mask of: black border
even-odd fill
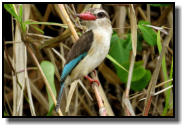
[[[173,107],[174,111],[173,112],[173,116],[155,116],[157,117],[151,116],[120,116],[122,117],[116,116],[108,116],[104,117],[98,116],[35,116],[37,117],[31,116],[4,116],[4,103],[3,105],[4,99],[4,87],[2,86],[2,118],[8,118],[10,122],[11,121],[35,121],[33,122],[42,121],[94,121],[92,120],[99,121],[179,121],[179,97],[178,99],[179,93],[178,89],[179,81],[179,71],[177,70],[179,66],[178,66],[180,58],[178,58],[179,50],[178,45],[179,39],[179,16],[180,10],[177,8],[175,8],[175,2],[86,2],[82,1],[84,2],[2,2],[2,44],[3,46],[3,41],[4,39],[3,35],[5,31],[5,22],[3,19],[4,16],[5,18],[3,7],[4,9],[4,4],[40,4],[44,3],[55,4],[102,4],[162,4],[173,4],[173,41],[175,42],[173,50],[174,55],[173,58],[173,70],[176,74],[173,74],[173,87],[174,85],[173,94],[174,92],[173,99]],[[2,64],[2,84],[3,86],[4,84],[4,64]],[[2,63],[4,62],[4,46],[3,47],[2,56]],[[175,50],[176,47],[176,52]]]

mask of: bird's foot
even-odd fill
[[[99,87],[100,84],[98,80],[95,80],[91,78],[88,76],[84,76],[85,78],[89,80],[90,84],[93,84],[91,83],[96,82]]]

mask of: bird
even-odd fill
[[[89,8],[86,12],[79,14],[74,15],[80,18],[83,22],[87,28],[87,30],[76,42],[68,53],[66,59],[66,63],[62,71],[61,80],[60,79],[61,85],[61,86],[59,94],[57,99],[57,103],[55,108],[57,112],[60,108],[63,93],[63,89],[69,85],[75,80],[80,79],[84,77],[88,79],[90,83],[95,82],[99,85],[99,81],[93,79],[88,76],[87,75],[93,71],[96,67],[100,65],[105,58],[109,51],[110,47],[110,42],[112,34],[112,27],[109,15],[108,14],[104,9],[94,8]]]

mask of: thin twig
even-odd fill
[[[86,93],[86,96],[87,94],[89,98],[92,102],[93,100],[91,96],[81,81],[82,80],[76,80],[70,84],[72,85],[71,86],[67,97],[67,101],[65,102],[67,102],[65,110],[65,112],[68,112],[69,110],[70,103],[72,99],[73,94],[75,90],[78,85],[77,86],[78,82],[80,85]]]
[[[46,22],[47,21],[50,14],[52,10],[52,5],[50,4],[48,4],[45,14],[43,18],[43,22]],[[41,29],[44,30],[45,26],[46,25],[42,24]]]
[[[146,21],[147,21],[147,18],[144,12],[141,8],[142,7],[139,7],[137,8],[142,18]]]
[[[170,86],[169,86],[153,94],[153,96],[159,95],[160,94],[172,88],[174,86],[172,85]],[[143,98],[138,101],[146,100],[146,98]]]
[[[131,82],[133,71],[135,59],[135,57],[132,53],[131,57],[131,61],[128,75],[128,79],[126,87],[126,90],[124,91],[123,98],[123,106],[124,104],[126,108],[125,111],[128,117],[129,116],[134,116],[135,115],[129,99],[129,93],[131,85]]]
[[[162,86],[165,84],[173,81],[173,79],[169,79],[169,80],[163,82],[155,86],[155,88]]]

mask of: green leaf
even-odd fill
[[[40,22],[29,20],[27,21],[26,21],[23,23],[31,25],[36,24],[37,25],[41,24],[42,25],[50,25],[59,26],[64,28],[68,28],[69,27],[65,24],[63,24],[52,22]]]
[[[160,34],[160,31],[158,31],[157,36],[157,45],[159,52],[160,54],[162,49]]]
[[[129,68],[129,54],[132,49],[131,36],[130,32],[129,34],[128,32],[126,40],[120,39],[117,34],[113,34],[111,40],[111,46],[109,54],[113,59],[113,60],[111,59],[112,62],[116,70],[117,74],[121,81],[121,82],[125,83],[127,82],[128,74],[128,73],[123,70],[124,67],[127,71]],[[135,73],[133,73],[133,77],[132,79],[133,81],[142,78],[142,77],[145,73],[145,69],[142,68],[144,67],[138,66],[136,69],[134,68]],[[141,72],[138,74],[136,73]],[[115,63],[114,61],[115,59]],[[141,44],[141,41],[140,42]]]
[[[170,79],[174,78],[173,77],[173,57],[172,55],[172,60],[170,73]],[[170,86],[172,83],[171,81]]]
[[[4,116],[9,116],[7,112],[4,111]]]
[[[113,34],[115,35],[112,35],[111,41],[111,45],[110,49],[109,54],[110,55],[120,64],[123,64],[124,62],[129,60],[129,52],[130,52],[127,46],[127,43],[125,43],[125,40],[119,38],[117,34]]]
[[[55,68],[53,64],[51,62],[47,61],[42,61],[40,65],[47,79],[49,84],[50,84],[50,86],[55,97],[57,96],[56,90],[54,82],[54,78]],[[48,88],[47,91],[48,95],[49,107],[49,112],[54,105],[53,101],[48,91]]]
[[[146,72],[146,71],[143,66],[139,66],[136,68],[134,68],[133,72],[132,81],[131,79],[132,82],[137,81],[144,77],[144,76]]]
[[[15,18],[18,20],[18,18],[17,14],[16,14],[14,9],[13,4],[4,4],[4,7],[7,11],[8,12]]]
[[[166,91],[165,92],[165,106],[163,112],[162,116],[163,114],[163,116],[166,115],[168,109],[170,105],[169,104],[170,97],[171,93],[171,89],[170,89]],[[162,69],[164,77],[164,80],[167,81],[168,79],[168,75],[166,65],[165,55],[164,54],[162,61]],[[157,45],[159,52],[160,53],[161,53],[162,47],[160,35],[160,31],[158,31],[157,36]],[[168,83],[164,85],[165,88],[169,86],[168,85],[171,83]]]
[[[22,21],[23,11],[23,5],[20,5],[19,8],[19,14],[18,18],[20,23],[22,23],[23,19]]]
[[[140,30],[144,39],[146,42],[147,43],[150,45],[154,46],[155,45],[156,45],[157,40],[157,36],[155,31],[150,27],[144,26],[145,25],[149,25],[149,22],[143,21],[139,21],[138,26],[138,27]]]
[[[33,25],[30,26],[32,27],[36,30],[43,34],[44,34],[44,31],[37,27]]]
[[[146,72],[142,79],[139,80],[134,82],[131,82],[131,89],[135,91],[142,91],[148,84],[151,78],[151,72],[148,70],[146,70]]]
[[[51,105],[51,109],[50,107],[48,114],[47,112],[47,116],[51,116],[52,115],[52,111],[53,111],[55,107],[54,103],[52,107]]]
[[[115,68],[117,74],[120,79],[121,82],[126,83],[128,78],[128,74],[124,69],[128,70],[130,65],[129,58],[129,54],[132,49],[131,36],[130,32],[129,34],[128,32],[126,40],[119,38],[117,34],[116,33],[112,35],[111,42],[111,47],[109,53],[109,54],[107,57],[113,64]],[[133,89],[136,91],[140,90],[146,87],[151,77],[151,75],[150,71],[145,69],[143,66],[143,61],[137,61],[139,62],[135,62],[132,78],[131,85],[133,82]],[[138,38],[139,43],[140,45],[138,46],[141,46],[142,38],[141,34]],[[139,86],[137,89],[136,86]],[[143,83],[141,83],[142,81],[143,79]]]
[[[142,67],[143,62],[141,61],[137,62],[136,62],[134,66],[133,72],[132,79],[131,81],[133,82],[139,80],[145,76],[146,70],[147,69],[144,69],[143,65]],[[120,69],[115,66],[117,73],[118,77],[120,78],[121,82],[126,83],[128,78],[128,73],[125,73]],[[123,67],[127,68],[128,69],[129,69],[130,63],[131,62],[127,62],[123,64]]]
[[[137,51],[142,51],[142,43],[143,39],[141,33],[139,32],[137,32]],[[125,40],[125,43],[128,44],[128,47],[131,52],[132,48],[132,45],[131,34],[129,33],[128,32],[127,37]]]
[[[158,7],[169,6],[171,4],[149,4],[154,7]]]

